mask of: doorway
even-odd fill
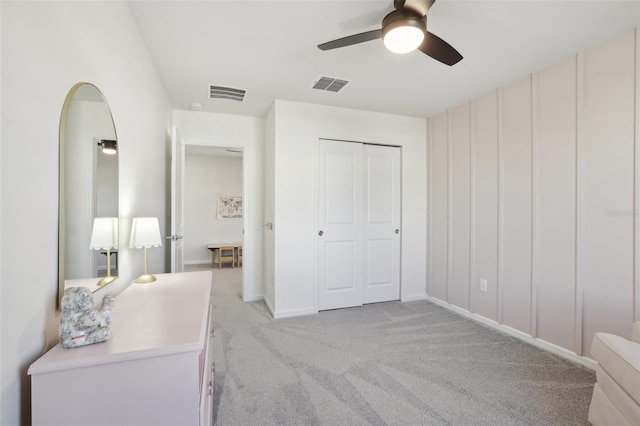
[[[318,262],[318,310],[324,310],[360,306],[364,303],[400,300],[400,282],[401,154],[399,147],[374,145],[356,142],[319,139],[317,191],[318,197]]]
[[[244,284],[244,240],[245,218],[243,205],[244,197],[244,157],[242,149],[187,144],[185,151],[185,193],[184,197],[185,209],[185,245],[184,250],[185,270],[211,269],[214,273],[214,283],[227,286],[224,291],[242,299]],[[220,256],[221,250],[213,247],[232,246],[233,261],[221,262]]]

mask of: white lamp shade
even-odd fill
[[[138,218],[133,218],[130,241],[130,248],[146,248],[163,246],[162,245],[158,218],[154,217],[136,217]]]
[[[90,244],[90,248],[96,250],[108,250],[113,248],[118,249],[118,218],[114,217],[99,217],[94,219],[94,220]]]
[[[398,27],[391,29],[384,37],[383,41],[386,47],[391,51],[395,53],[401,54],[410,52],[418,48],[424,39],[424,32],[417,27],[409,26],[398,26]]]

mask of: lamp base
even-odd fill
[[[151,274],[144,274],[140,276],[133,282],[138,283],[149,283],[153,282],[157,280],[155,276]]]
[[[112,282],[118,278],[117,276],[107,276],[102,278],[98,281],[97,286],[100,287],[104,286]]]

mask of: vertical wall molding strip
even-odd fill
[[[496,90],[497,127],[496,132],[497,137],[498,177],[498,186],[497,190],[498,194],[498,212],[497,216],[498,224],[498,240],[497,244],[498,248],[497,259],[496,312],[497,323],[503,324],[503,282],[504,254],[503,250],[504,242],[504,145],[503,134],[502,129],[504,120],[502,112],[503,106],[503,89],[501,88]]]
[[[432,207],[433,205],[433,190],[432,159],[433,155],[432,150],[433,133],[432,132],[431,119],[427,119],[427,180],[428,178],[427,187],[427,216],[427,244],[426,275],[427,279],[426,288],[426,292],[428,296],[432,296],[432,282],[433,282],[431,265],[432,265],[433,248],[432,239],[433,215]]]
[[[531,213],[531,240],[532,244],[531,255],[531,276],[530,311],[531,315],[530,326],[531,336],[537,337],[538,295],[539,255],[539,228],[538,224],[539,212],[539,144],[538,121],[538,73],[531,75],[530,79],[531,119],[531,187],[532,194]]]
[[[635,90],[634,115],[635,119],[634,128],[634,192],[633,237],[634,244],[633,245],[634,268],[633,275],[633,321],[640,321],[640,282],[639,278],[640,270],[640,241],[638,217],[640,213],[640,172],[638,168],[640,164],[639,140],[640,136],[640,28],[635,28]]]
[[[470,166],[469,183],[470,187],[469,196],[469,211],[470,215],[469,220],[469,309],[473,314],[476,310],[475,305],[475,293],[474,288],[476,280],[475,266],[476,264],[476,251],[475,247],[476,239],[476,193],[475,189],[476,179],[475,139],[475,122],[473,119],[474,102],[469,100],[468,107],[469,143]]]
[[[584,268],[582,263],[584,258],[583,235],[584,220],[582,216],[585,209],[584,202],[585,198],[584,189],[581,180],[585,166],[584,161],[583,136],[584,66],[584,53],[579,53],[576,57],[576,133],[576,203],[575,210],[576,214],[575,221],[575,316],[575,325],[574,349],[577,355],[583,355],[583,284]]]
[[[446,118],[447,122],[446,149],[447,147],[447,271],[445,295],[446,301],[450,304],[450,288],[452,284],[452,276],[453,238],[453,168],[452,137],[452,127],[451,110],[447,110]]]

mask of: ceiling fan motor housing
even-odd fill
[[[392,12],[385,16],[382,22],[382,35],[383,37],[392,30],[399,27],[414,27],[420,29],[424,34],[426,31],[426,16],[422,16],[417,12],[411,9],[405,8],[401,8]]]

